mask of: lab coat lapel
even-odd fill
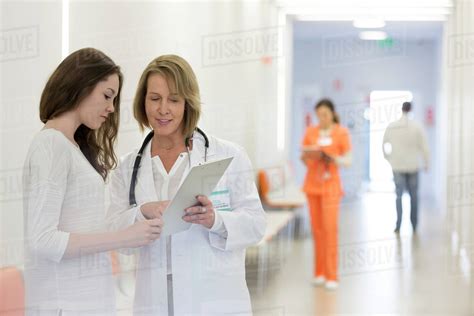
[[[197,165],[204,163],[206,159],[205,154],[205,141],[202,135],[198,132],[194,132],[193,137],[193,148],[190,152],[190,157],[191,165],[186,167],[185,171],[179,185],[180,187],[189,172],[191,168]],[[214,156],[214,151],[211,142],[207,152],[207,162],[213,160]]]
[[[140,203],[157,200],[155,185],[153,177],[153,173],[151,155],[151,141],[145,148],[142,157],[140,168],[138,174],[137,184],[136,189],[137,199],[138,203]]]

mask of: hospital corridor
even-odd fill
[[[260,296],[255,297],[255,315],[468,315],[472,314],[472,287],[470,278],[459,264],[451,251],[451,239],[443,221],[444,216],[434,208],[426,207],[426,211],[431,213],[425,217],[426,234],[413,237],[409,233],[395,237],[386,229],[381,229],[380,226],[391,227],[393,219],[380,213],[380,203],[392,203],[393,198],[384,194],[367,194],[358,209],[354,210],[343,207],[341,215],[345,217],[341,224],[341,229],[340,256],[340,268],[341,280],[339,290],[330,293],[322,288],[307,286],[303,289],[300,285],[306,283],[311,276],[311,240],[307,238],[296,241],[283,266],[272,282],[271,288]],[[361,228],[363,232],[357,231],[356,226]]]
[[[196,316],[227,315],[288,316],[417,315],[474,316],[474,0],[0,0],[0,316]]]

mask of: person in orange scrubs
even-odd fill
[[[347,128],[341,126],[332,101],[328,99],[322,99],[316,104],[315,109],[319,123],[315,126],[308,127],[302,143],[303,147],[301,159],[307,167],[307,172],[304,183],[303,190],[307,196],[309,206],[313,238],[314,242],[315,260],[313,285],[325,285],[327,289],[336,289],[338,285],[337,265],[338,255],[338,223],[340,203],[343,193],[339,170],[339,166],[349,166],[351,162],[351,150],[350,137]]]

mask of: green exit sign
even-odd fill
[[[381,48],[391,48],[393,46],[394,42],[394,40],[390,37],[387,38],[383,40],[378,40],[377,43]]]

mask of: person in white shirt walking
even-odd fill
[[[39,112],[41,121],[45,124],[44,128],[34,136],[25,161],[23,179],[25,255],[24,275],[26,295],[25,304],[25,315],[57,316],[115,315],[115,298],[109,250],[148,245],[160,237],[162,222],[159,216],[154,219],[139,222],[118,231],[108,232],[105,223],[105,181],[110,171],[117,163],[113,148],[118,130],[120,95],[123,79],[120,69],[112,60],[100,51],[90,48],[85,48],[72,53],[58,66],[49,79],[42,93]]]
[[[418,179],[419,171],[423,166],[427,171],[429,167],[429,150],[426,137],[421,125],[410,118],[408,114],[412,108],[411,102],[404,102],[402,108],[402,117],[388,126],[385,132],[383,140],[383,151],[385,157],[392,167],[396,191],[396,199],[397,221],[394,233],[399,233],[402,219],[402,196],[404,191],[408,191],[410,198],[411,213],[410,217],[413,231],[416,232],[418,221]]]

